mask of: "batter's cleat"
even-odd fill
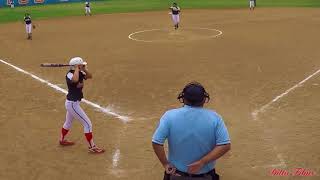
[[[105,151],[105,150],[96,146],[94,146],[90,148],[89,146],[89,151],[88,149],[89,153],[98,154],[106,152]]]
[[[75,144],[74,142],[66,140],[62,140],[64,141],[59,141],[59,144],[62,146],[71,146]]]

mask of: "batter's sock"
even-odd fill
[[[64,139],[67,134],[69,130],[62,128],[61,131],[61,137],[60,141],[64,141]]]
[[[92,132],[88,132],[90,133],[85,133],[85,136],[90,148],[94,147],[95,145],[93,141],[93,137]]]

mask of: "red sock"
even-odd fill
[[[59,140],[64,141],[64,139],[67,134],[69,130],[62,128],[61,131],[61,139]]]
[[[90,133],[85,133],[85,136],[89,144],[89,148],[90,147],[96,146],[95,145],[93,141],[93,137],[92,132],[88,132]]]

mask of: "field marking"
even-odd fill
[[[254,169],[259,168],[286,168],[287,166],[287,165],[284,159],[282,154],[281,153],[277,153],[277,157],[279,161],[279,163],[278,164],[274,164],[259,166],[255,166],[251,167]],[[273,148],[276,153],[277,151],[277,149],[274,145],[274,148]]]
[[[54,89],[59,92],[66,94],[69,92],[67,90],[60,87],[55,84],[50,83],[50,82],[43,79],[33,74],[22,69],[7,62],[1,59],[0,58],[0,62],[9,66],[13,68],[18,71],[30,76],[34,79],[39,81],[44,84]],[[120,115],[115,112],[111,111],[109,108],[105,108],[100,105],[85,99],[82,99],[82,102],[86,103],[86,104],[95,108],[101,112],[105,114],[113,116],[120,120],[124,123],[126,123],[131,120],[130,119],[129,117]]]
[[[149,29],[151,30],[147,30],[137,31],[132,33],[128,35],[128,38],[135,41],[142,42],[154,42],[152,41],[141,40],[133,38],[132,37],[133,35],[145,32],[153,31],[162,30],[160,29]]]
[[[302,86],[307,81],[315,76],[320,73],[320,69],[318,69],[318,70],[301,81],[285,91],[281,94],[277,96],[272,100],[268,103],[264,105],[260,108],[256,110],[254,110],[251,114],[253,118],[253,120],[258,120],[258,116],[260,113],[264,113],[271,105],[279,100],[297,88]],[[277,153],[277,157],[279,161],[279,163],[278,164],[274,164],[262,166],[255,166],[251,168],[254,168],[260,167],[265,168],[278,168],[276,167],[286,168],[287,166],[285,161],[281,153]],[[275,145],[273,148],[276,153],[277,151],[277,149]]]
[[[127,130],[128,128],[128,124],[124,124],[122,128],[120,129],[119,136],[116,143],[114,152],[112,154],[112,166],[109,170],[110,173],[117,177],[122,177],[128,170],[126,169],[121,169],[123,168],[119,167],[119,163],[122,157],[121,156],[121,141],[126,135]]]
[[[128,38],[135,41],[142,42],[148,42],[148,43],[152,42],[156,42],[157,41],[152,41],[137,39],[132,37],[133,35],[145,32],[156,31],[165,30],[169,30],[167,29],[150,29],[148,30],[143,30],[134,32],[128,35]],[[207,28],[203,28],[199,27],[201,28],[183,28],[186,29],[203,29],[212,31],[216,31],[220,33],[216,34],[218,35],[208,36],[209,37],[204,39],[206,39],[215,38],[223,34],[223,32],[219,30],[215,29]],[[179,42],[181,42],[180,40]]]
[[[118,163],[120,159],[120,149],[116,149],[116,150],[113,155],[112,162],[113,169],[114,167],[115,169],[118,165]]]
[[[277,96],[272,100],[268,103],[264,105],[260,108],[256,110],[254,110],[251,114],[253,118],[253,120],[257,120],[259,114],[265,112],[271,105],[279,100],[288,94],[292,91],[299,87],[300,87],[307,81],[319,73],[320,73],[320,69],[318,70],[312,74],[308,76],[308,77],[296,84],[292,87],[287,90],[281,94]]]

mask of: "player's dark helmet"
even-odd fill
[[[206,91],[205,89],[200,83],[196,82],[191,82],[184,87],[182,91],[178,96],[177,98],[180,102],[185,104],[187,105],[194,106],[198,107],[203,106],[204,103],[209,102],[210,98],[210,96]]]

